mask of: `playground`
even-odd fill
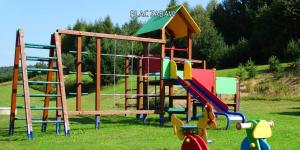
[[[209,62],[201,58],[192,57],[198,52],[193,47],[193,36],[203,33],[201,26],[196,22],[184,5],[174,5],[169,7],[163,12],[173,15],[159,16],[153,16],[132,35],[125,35],[67,29],[56,29],[49,36],[49,44],[43,44],[32,41],[27,41],[26,30],[22,28],[16,29],[16,34],[12,81],[0,83],[0,98],[7,101],[1,101],[0,114],[0,147],[4,149],[72,149],[162,149],[202,150],[215,149],[267,150],[274,149],[298,149],[300,133],[298,129],[300,103],[297,91],[299,83],[297,75],[283,77],[279,80],[274,82],[288,82],[293,86],[293,90],[287,91],[287,87],[282,86],[281,91],[297,93],[292,97],[264,99],[252,91],[267,89],[260,84],[263,80],[270,81],[278,79],[269,71],[271,66],[257,66],[259,76],[255,77],[250,72],[247,79],[236,75],[240,68],[224,69],[209,68]],[[287,70],[294,64],[282,63],[283,70]],[[47,51],[45,56],[35,55],[34,51]],[[66,56],[74,57],[73,61],[67,60]],[[31,63],[42,62],[43,67]],[[74,68],[68,67],[71,62]],[[248,66],[245,70],[251,71]]]

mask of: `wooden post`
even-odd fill
[[[191,119],[192,111],[192,106],[191,95],[188,91],[187,94],[187,116],[186,120],[188,123]],[[188,59],[191,60],[192,58],[192,35],[190,31],[188,31],[188,44],[187,42],[188,48]]]
[[[206,60],[203,60],[203,69],[206,69],[207,63],[206,65]]]
[[[77,74],[76,74],[77,90],[76,105],[76,109],[77,111],[81,111],[81,101],[82,85],[81,77],[82,65],[82,52],[81,54],[82,50],[82,36],[78,36],[77,39],[77,61],[76,68]]]
[[[165,93],[165,84],[163,78],[163,70],[161,69],[163,69],[161,66],[160,76],[160,85],[159,83],[160,89],[160,122],[162,126],[164,122],[164,109]],[[165,56],[165,43],[162,43],[161,46],[161,58],[160,56],[161,65],[162,67],[163,65],[163,60]],[[163,27],[162,32],[161,38],[164,42],[166,39],[165,30]]]
[[[51,94],[51,92],[52,88],[50,83],[47,83],[46,85],[46,89],[45,94]],[[48,109],[45,109],[43,112],[43,121],[46,121],[48,120],[48,113],[49,113]],[[47,75],[47,82],[51,82],[52,81],[53,73],[54,72],[48,72]],[[48,65],[48,69],[53,69],[54,61],[53,59],[49,59]],[[44,103],[44,107],[49,107],[50,97],[45,97]],[[54,48],[51,48],[49,51],[49,58],[54,57]],[[42,132],[46,132],[46,129],[47,123],[45,122],[43,123],[42,124]],[[53,36],[51,36],[51,39],[50,44],[56,43],[55,42],[55,40]]]
[[[236,77],[236,93],[234,97],[234,104],[235,102],[234,108],[234,112],[238,112],[239,110],[239,106],[240,108],[239,104],[240,106],[240,85],[239,81],[240,83],[240,78],[238,77]]]
[[[62,108],[62,98],[60,97],[56,97],[56,107],[58,108]],[[56,113],[56,117],[57,121],[60,121],[62,116],[62,110],[57,110]],[[56,87],[56,93],[60,95],[61,95],[60,88],[60,84],[57,84]],[[57,123],[56,127],[56,131],[58,135],[60,132],[60,123]],[[59,73],[56,73],[56,81],[59,82],[60,82],[59,79]]]
[[[57,67],[59,71],[58,70],[59,77],[59,81],[60,83],[59,88],[61,95],[61,102],[63,110],[63,114],[64,124],[65,134],[67,137],[70,133],[69,134],[70,129],[69,126],[69,122],[67,108],[66,97],[64,81],[63,68],[62,63],[61,46],[61,35],[56,32],[54,36],[55,36],[56,53],[57,55]]]
[[[142,101],[144,97],[145,98],[146,97],[142,96],[143,92],[143,79],[142,77],[143,73],[142,71],[143,67],[142,63],[142,59],[139,59],[138,62],[138,70],[137,85],[137,110],[141,110],[143,109],[143,105]],[[138,115],[135,117],[140,118],[140,114],[136,114]]]
[[[171,83],[170,81],[169,88],[169,107],[172,108],[173,106],[173,101],[174,89],[172,84]],[[174,40],[172,36],[171,39],[171,44],[172,44],[170,52],[170,60],[173,60],[174,58],[174,47],[175,49]]]
[[[129,101],[128,97],[129,99],[128,93],[129,95],[129,59],[127,56],[125,59],[125,110],[128,110],[128,99]]]
[[[33,139],[32,126],[31,109],[29,93],[29,88],[28,79],[27,68],[26,57],[25,48],[24,39],[24,35],[22,30],[20,30],[20,49],[21,57],[22,71],[23,83],[24,95],[25,109],[25,113],[27,125],[27,135],[29,139]]]
[[[149,73],[150,65],[148,59],[149,61],[149,43],[145,43],[144,41],[143,46],[143,53],[144,55],[142,56],[147,57],[142,60],[141,58],[141,61],[145,63],[140,67],[144,67],[142,69],[142,74],[140,75],[143,75],[143,94],[145,95],[149,94],[148,91],[148,78],[147,73]],[[149,105],[148,107],[148,102],[149,100],[147,96],[143,96],[143,110],[148,109]],[[145,68],[147,68],[147,69],[146,71]],[[147,67],[146,66],[147,63]]]
[[[19,66],[20,54],[21,49],[20,40],[20,30],[18,30],[16,34],[15,52],[14,65],[13,76],[12,87],[11,104],[10,118],[9,131],[9,135],[12,135],[14,131],[14,126],[16,111],[15,113],[16,107],[16,97],[17,93],[18,79]]]
[[[96,111],[100,111],[100,99],[101,101],[100,97],[101,83],[101,40],[102,39],[98,38],[96,40],[96,52],[97,50],[96,55],[96,80],[95,87],[96,91],[95,98],[95,109]],[[96,128],[100,128],[100,115],[96,115],[95,118],[95,126]]]
[[[149,108],[149,97],[144,95],[151,94],[149,93],[148,92],[148,74],[150,69],[150,65],[148,60],[150,59],[149,56],[149,44],[150,43],[146,42],[141,43],[143,44],[143,56],[147,58],[140,59],[140,60],[142,64],[141,72],[143,76],[142,80],[141,81],[143,84],[143,96],[144,94],[143,99],[143,109],[145,110]],[[147,115],[148,114],[144,114],[143,116],[143,120],[146,121]],[[145,68],[147,68],[148,69],[146,71]],[[147,67],[146,66],[147,63]]]

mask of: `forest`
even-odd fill
[[[282,62],[290,62],[297,61],[300,57],[300,0],[224,0],[219,3],[215,0],[211,0],[205,9],[202,5],[190,6],[188,2],[183,3],[201,29],[201,33],[193,36],[193,58],[196,59],[206,60],[209,67],[218,69],[233,68],[245,63],[250,59],[252,63],[259,64],[266,64],[270,58],[275,56]],[[127,22],[122,25],[116,24],[111,21],[110,16],[104,18],[100,18],[93,21],[87,21],[83,19],[79,19],[71,26],[66,27],[69,29],[75,30],[106,33],[128,35],[133,35],[142,26],[144,22],[140,22],[138,18],[132,18]],[[75,60],[74,55],[65,52],[76,48],[76,39],[69,37],[63,37],[63,50],[66,54],[63,55],[64,65],[71,70],[75,70]],[[82,69],[93,72],[95,64],[95,50],[94,39],[83,39],[83,49],[90,53],[84,59],[83,65],[88,67]],[[103,53],[113,51],[115,43],[103,40]],[[132,51],[132,44],[124,42],[118,42],[118,47],[122,47],[122,51]],[[1,70],[1,82],[10,80],[12,73],[6,73]],[[134,54],[141,54],[141,45],[134,45]],[[118,71],[124,69],[123,61],[119,60],[116,66]],[[103,59],[101,64],[112,64],[112,59]],[[107,65],[101,65],[104,73],[112,69]],[[175,46],[180,47],[185,40],[177,40]],[[175,0],[171,0],[169,6],[179,4]],[[111,82],[110,76],[106,78],[107,83]],[[0,68],[5,70],[9,68]]]

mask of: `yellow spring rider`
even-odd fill
[[[174,134],[176,134],[177,135],[179,139],[183,141],[181,149],[184,150],[208,150],[208,145],[207,147],[208,139],[206,129],[208,125],[211,128],[216,128],[217,126],[215,119],[215,115],[214,115],[212,107],[210,104],[206,104],[204,109],[203,112],[203,117],[199,119],[197,126],[184,126],[184,122],[177,118],[175,114],[171,115],[171,120],[173,128]]]

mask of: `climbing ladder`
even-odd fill
[[[12,90],[11,105],[10,122],[9,129],[9,133],[11,136],[14,132],[15,121],[20,120],[26,120],[27,130],[27,136],[29,140],[33,139],[33,134],[32,123],[42,123],[42,132],[46,132],[47,123],[56,123],[56,133],[59,134],[60,130],[60,125],[64,124],[65,135],[68,136],[70,133],[69,123],[67,111],[67,107],[63,73],[61,54],[60,44],[60,36],[58,33],[54,33],[51,37],[51,45],[47,45],[33,44],[24,43],[24,34],[22,29],[17,30],[15,50],[14,67]],[[25,52],[25,48],[38,49],[49,49],[49,57],[26,56]],[[47,72],[47,81],[28,81],[28,72]],[[29,86],[32,85],[46,85],[46,90],[44,94],[34,94],[30,93]],[[31,61],[48,62],[48,67],[47,69],[27,67],[27,61]],[[44,97],[44,106],[31,106],[30,101],[31,103],[30,97]],[[43,115],[41,119],[36,119],[32,118],[32,113],[30,112],[36,110],[43,111]],[[25,118],[17,118],[15,112],[16,108],[25,110]],[[48,111],[55,110],[56,112],[56,120],[48,120]],[[24,106],[17,106],[17,97],[24,97]],[[51,97],[56,99],[56,107],[49,107]],[[17,93],[18,85],[23,85],[23,93]],[[51,86],[56,84],[56,93],[51,93]],[[19,69],[22,77],[22,81],[19,81]],[[54,82],[52,78],[55,76]]]

